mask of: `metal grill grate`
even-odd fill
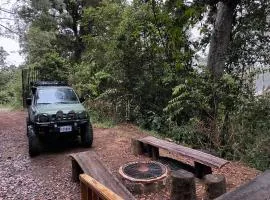
[[[153,179],[162,176],[166,171],[166,167],[163,166],[163,165],[156,162],[144,162],[138,163],[138,162],[136,163],[131,163],[123,167],[123,173],[128,176],[137,179]]]

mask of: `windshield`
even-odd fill
[[[45,104],[64,103],[68,104],[73,103],[79,103],[79,101],[76,94],[75,93],[72,88],[64,87],[56,87],[48,88],[50,87],[46,87],[44,88],[40,88],[37,90],[36,101],[37,104]]]

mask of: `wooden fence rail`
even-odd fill
[[[81,200],[125,200],[119,196],[109,189],[94,179],[90,176],[86,174],[81,174],[79,177],[81,185]]]

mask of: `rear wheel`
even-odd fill
[[[29,118],[28,116],[26,119],[26,125],[27,137],[29,134],[29,127],[30,123]]]
[[[33,129],[31,127],[28,131],[28,135],[29,149],[29,153],[30,157],[32,157],[36,156],[40,154],[41,150],[40,142],[38,136],[35,134]]]
[[[86,147],[91,147],[93,142],[93,131],[91,123],[87,124],[86,126],[82,127],[81,132],[81,141],[83,146]]]

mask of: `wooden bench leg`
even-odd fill
[[[152,157],[152,146],[148,144],[146,145],[147,153],[148,157]]]
[[[196,177],[201,179],[202,178],[206,175],[208,174],[212,174],[212,168],[210,167],[197,162],[194,162],[195,168],[195,173]]]
[[[157,160],[159,157],[159,148],[156,147],[148,144],[146,146],[147,151],[147,155],[154,160]]]
[[[81,190],[81,200],[88,200],[88,187],[84,184],[81,182],[81,186],[80,184]]]
[[[84,172],[82,170],[81,168],[77,162],[73,159],[71,160],[72,164],[72,181],[77,182],[79,182],[79,175]]]
[[[132,153],[136,156],[138,155],[142,155],[144,152],[144,150],[143,143],[135,139],[132,139],[131,142]]]
[[[159,148],[152,146],[152,159],[154,160],[158,160],[159,158]]]

